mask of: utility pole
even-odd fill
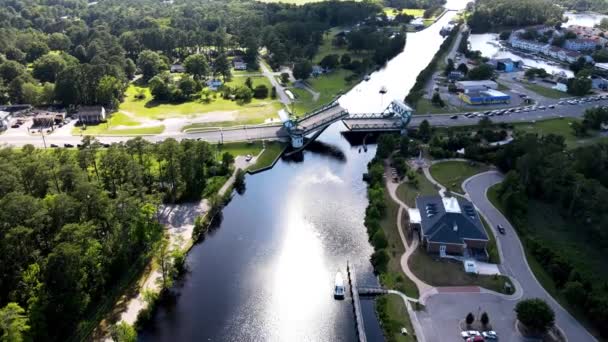
[[[44,130],[42,128],[38,131],[40,131],[43,142],[44,148],[46,149],[47,147],[44,134]]]

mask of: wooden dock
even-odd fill
[[[364,324],[362,314],[360,301],[359,294],[357,286],[355,270],[347,261],[347,271],[352,298],[353,308],[354,306],[355,322],[357,331],[358,341],[361,342],[367,342]]]

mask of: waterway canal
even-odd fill
[[[305,151],[301,161],[280,160],[273,169],[247,178],[247,191],[242,195],[236,195],[223,212],[223,220],[204,242],[195,246],[188,256],[187,263],[190,272],[175,288],[176,297],[173,303],[160,307],[151,324],[139,335],[141,341],[355,341],[356,333],[352,306],[349,300],[337,301],[332,298],[333,281],[338,270],[344,274],[347,259],[356,266],[359,285],[378,285],[369,260],[372,251],[363,221],[367,204],[366,185],[361,179],[367,164],[375,153],[375,146],[370,146],[366,153],[348,142],[340,133],[345,127],[337,122],[317,139],[322,143],[313,150]],[[381,70],[371,75],[371,80],[356,87],[342,98],[340,103],[352,112],[379,110],[394,98],[403,99],[413,84],[419,72],[427,65],[443,40],[438,31],[456,14],[450,11],[435,24],[420,33],[408,34],[405,50]],[[362,307],[368,341],[383,341],[372,300],[363,300]],[[448,9],[463,9],[467,0],[449,0]],[[378,92],[383,84],[390,91],[382,98]]]

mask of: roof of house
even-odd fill
[[[103,110],[103,107],[101,106],[81,106],[78,110],[78,114],[81,115],[101,115]]]
[[[489,80],[482,80],[478,81],[463,81],[457,82],[457,84],[463,87],[474,87],[478,86],[489,87],[497,87],[497,83],[493,81]]]
[[[474,206],[468,201],[459,197],[421,196],[416,199],[416,205],[421,215],[421,227],[424,237],[430,242],[458,244],[464,244],[466,240],[488,240],[487,236]]]

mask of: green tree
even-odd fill
[[[466,315],[465,321],[467,325],[471,325],[474,321],[475,319],[474,315],[470,312]]]
[[[120,323],[112,327],[111,334],[113,341],[118,342],[137,342],[137,332],[132,326],[122,320]]]
[[[518,302],[515,308],[517,315],[517,319],[525,326],[535,331],[542,333],[546,332],[554,324],[555,316],[553,309],[544,301],[538,298],[534,298],[532,299],[528,299]]]
[[[160,274],[159,284],[161,288],[161,292],[169,289],[173,285],[174,267],[173,260],[170,249],[169,241],[168,237],[164,237],[159,243],[156,249],[156,261],[158,265]]]
[[[255,88],[253,91],[253,97],[254,97],[258,99],[264,99],[268,97],[269,90],[267,86],[262,84],[255,87]]]
[[[282,85],[283,84],[287,84],[289,82],[289,78],[290,78],[288,73],[284,72],[282,73],[281,73],[280,77]]]
[[[197,85],[195,81],[191,78],[187,76],[183,76],[180,80],[178,86],[182,93],[182,95],[185,99],[189,99],[196,91]]]
[[[97,102],[109,108],[117,108],[120,102],[123,92],[123,86],[121,82],[113,76],[106,75],[99,82],[97,89]]]
[[[167,70],[167,66],[165,62],[161,56],[156,52],[148,50],[143,50],[139,55],[137,62],[137,66],[140,70],[142,74],[142,77],[146,82],[163,70]]]
[[[438,92],[434,92],[434,93],[431,100],[432,104],[439,107],[444,107],[445,105],[445,103]]]
[[[20,76],[25,75],[26,71],[25,67],[21,64],[14,61],[10,60],[6,61],[0,65],[0,78],[4,79],[7,84],[11,82],[16,78]]]
[[[59,32],[55,32],[50,35],[48,41],[48,47],[52,50],[67,51],[71,48],[72,43],[69,37],[68,36],[64,34]]]
[[[432,136],[432,131],[430,123],[425,119],[421,123],[418,129],[418,135],[420,138],[424,143],[428,143],[430,140]]]
[[[238,169],[236,173],[234,185],[235,189],[237,193],[242,194],[244,193],[246,188],[245,177],[245,173],[242,169]]]
[[[342,55],[340,59],[340,64],[343,66],[341,67],[346,67],[350,65],[351,61],[352,60],[350,55],[346,53]]]
[[[205,56],[201,54],[194,54],[196,55],[191,55],[187,57],[184,61],[184,66],[187,73],[191,75],[197,80],[199,80],[203,78],[209,73],[209,69],[207,61]]]
[[[31,327],[28,324],[28,319],[25,314],[25,310],[16,303],[8,303],[4,308],[0,309],[0,326],[1,340],[9,342],[19,342],[27,340],[26,336]]]
[[[165,76],[161,75],[157,75],[148,81],[150,91],[153,97],[157,100],[163,101],[171,99],[172,92],[171,94],[170,84],[168,84],[169,80]]]
[[[252,90],[245,86],[240,86],[236,88],[235,93],[235,98],[241,103],[249,103],[251,100],[253,96],[253,92]]]
[[[578,76],[568,80],[568,87],[567,89],[569,94],[577,96],[583,96],[587,94],[591,90],[592,86],[592,82],[590,78],[585,76]]]
[[[37,40],[32,42],[26,51],[26,59],[28,62],[32,62],[44,55],[48,53],[50,51],[47,45],[42,41]]]
[[[244,84],[250,89],[253,90],[253,83],[251,78],[249,77],[247,77]]]
[[[301,60],[297,62],[296,61],[293,71],[293,75],[296,79],[303,80],[309,78],[312,72],[312,64],[307,60]]]
[[[574,305],[585,305],[587,298],[587,291],[584,286],[580,282],[576,281],[570,281],[564,284],[563,293],[566,298],[568,302]]]
[[[230,63],[227,58],[227,57],[224,53],[220,53],[214,62],[213,69],[215,75],[220,75],[222,76],[224,81],[225,81],[231,78],[231,67]]]
[[[33,76],[43,82],[54,82],[58,74],[66,68],[68,64],[64,58],[58,54],[50,53],[45,55],[34,61],[33,66]]]
[[[319,65],[325,69],[335,69],[339,64],[339,56],[336,54],[330,54],[325,56],[324,56],[322,60],[320,61]]]
[[[493,77],[494,73],[493,69],[490,65],[484,64],[481,65],[474,68],[470,69],[467,75],[470,80],[487,80]]]
[[[483,312],[481,316],[480,321],[484,327],[488,325],[490,321],[489,316],[487,313],[488,312]]]

